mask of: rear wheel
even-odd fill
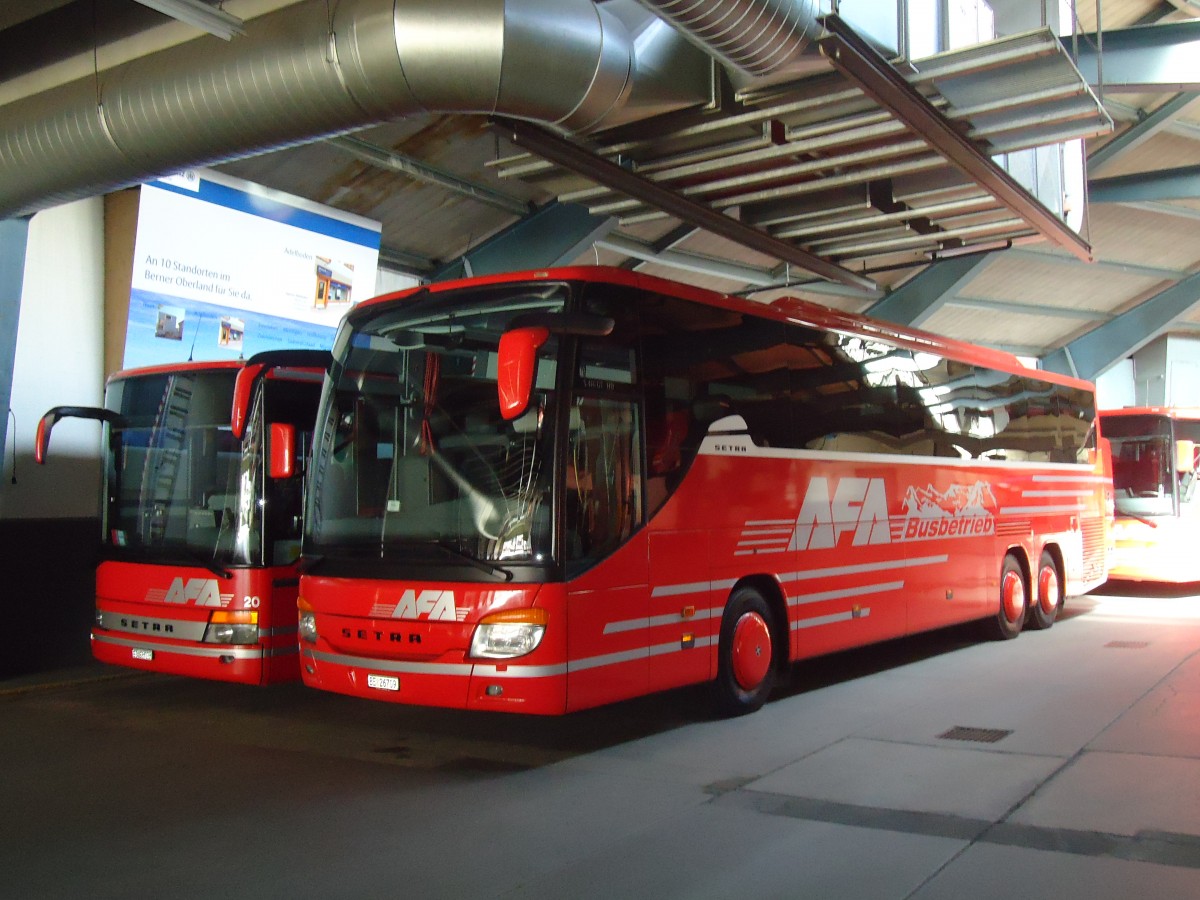
[[[1028,592],[1023,568],[1013,554],[1006,554],[1001,569],[999,608],[994,617],[988,621],[990,635],[997,639],[1006,640],[1017,637],[1021,630],[1026,616]]]
[[[774,685],[778,662],[774,652],[774,616],[768,603],[757,590],[748,587],[736,590],[729,600],[722,621],[718,653],[718,672],[714,687],[714,700],[719,711],[726,715],[739,715],[755,711],[764,704]]]
[[[1043,551],[1039,560],[1036,584],[1036,597],[1031,600],[1027,623],[1032,629],[1046,629],[1052,626],[1063,604],[1064,597],[1061,578],[1057,562],[1049,551]]]

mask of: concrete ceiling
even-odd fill
[[[872,263],[852,259],[838,263],[869,276],[875,290],[812,276],[768,251],[739,243],[671,215],[631,216],[624,222],[559,201],[581,190],[578,173],[544,169],[535,177],[500,177],[524,158],[511,133],[479,116],[418,114],[351,134],[221,164],[223,172],[383,222],[384,264],[432,279],[456,273],[476,258],[512,268],[562,262],[622,265],[714,289],[769,299],[783,292],[775,285],[800,280],[785,291],[853,312],[875,311],[953,337],[1056,360],[1058,369],[1075,367],[1070,348],[1087,335],[1119,334],[1104,341],[1107,353],[1127,352],[1164,330],[1200,330],[1200,293],[1188,304],[1187,278],[1200,270],[1200,172],[1189,169],[1200,163],[1200,103],[1184,81],[1148,88],[1094,84],[1117,128],[1112,134],[1087,139],[1091,182],[1105,189],[1103,202],[1090,202],[1081,232],[1095,259],[1091,263],[1052,241],[1021,239],[1011,248],[960,261],[952,273],[918,254]],[[195,30],[128,0],[41,0],[0,8],[0,80],[0,104],[36,94],[54,83],[195,38]],[[1100,19],[1103,37],[1135,25],[1188,21],[1175,5],[1148,0],[1079,4],[1079,33],[1093,34]],[[98,46],[64,49],[40,59],[64,16],[94,22]],[[228,0],[222,8],[247,19],[288,5],[291,0]],[[667,116],[638,124],[645,134],[678,133],[678,120]],[[1134,309],[1155,310],[1155,303],[1164,310],[1157,315],[1127,316]],[[1099,59],[1116,60],[1112,50]]]

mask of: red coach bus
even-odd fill
[[[1100,412],[1102,432],[1112,445],[1115,516],[1109,577],[1117,579],[1171,583],[1200,582],[1200,556],[1197,552],[1196,536],[1200,527],[1200,503],[1195,484],[1200,455],[1200,409],[1170,408],[1127,408]]]
[[[96,614],[91,636],[93,655],[103,662],[158,672],[254,684],[297,679],[296,605],[303,496],[302,479],[328,351],[269,351],[242,362],[190,362],[118,372],[108,379],[105,408],[57,407],[47,413],[39,425],[34,458],[44,463],[54,423],[67,416],[106,422],[102,560],[96,574]]]
[[[313,688],[413,704],[557,714],[688,684],[712,681],[720,708],[735,714],[760,707],[787,662],[957,623],[981,619],[1001,639],[1052,625],[1065,597],[1105,581],[1106,505],[1090,384],[1026,368],[1010,355],[896,328],[793,299],[758,304],[616,269],[581,267],[444,283],[361,303],[341,324],[318,418],[306,517],[300,616],[302,679]]]

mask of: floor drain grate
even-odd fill
[[[965,741],[983,743],[995,743],[1013,733],[1012,730],[957,726],[940,735],[938,739]]]
[[[1112,641],[1104,645],[1105,648],[1122,649],[1143,649],[1149,646],[1149,642],[1135,641],[1121,641]]]

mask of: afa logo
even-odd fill
[[[160,590],[151,590],[147,592],[146,600],[152,602],[163,602],[173,604],[192,604],[202,607],[227,607],[231,603],[233,594],[220,594],[218,582],[214,579],[196,578],[185,579],[176,576],[165,593]]]
[[[853,533],[852,546],[891,543],[890,525],[884,481],[878,478],[841,478],[831,495],[828,478],[819,477],[811,479],[797,519],[789,550],[826,549],[835,547],[844,533]]]
[[[413,589],[407,589],[402,595],[399,602],[394,605],[378,601],[370,611],[370,616],[402,619],[436,621],[464,621],[468,612],[468,607],[457,607],[454,591],[429,589],[418,592]]]
[[[954,484],[942,492],[929,485],[923,488],[908,486],[903,501],[903,515],[894,519],[889,515],[885,479],[853,477],[839,479],[832,487],[829,478],[817,477],[810,480],[787,550],[829,549],[840,545],[848,534],[850,546],[863,546],[898,542],[994,534],[996,502],[988,483],[981,480],[971,484]]]

